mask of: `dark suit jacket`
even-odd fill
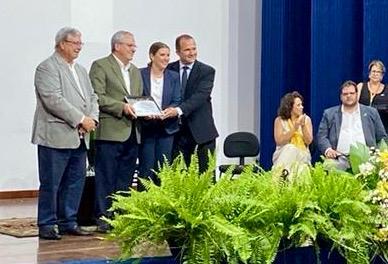
[[[132,126],[135,122],[137,138],[138,143],[140,143],[140,128],[137,124],[137,122],[124,115],[122,111],[125,103],[124,97],[129,95],[118,63],[112,54],[107,57],[94,61],[89,74],[94,89],[99,98],[100,116],[100,120],[99,125],[96,131],[96,140],[104,140],[122,142],[126,141],[131,136]],[[129,69],[130,81],[130,90],[132,96],[141,96],[143,90],[141,77],[139,69],[135,67],[132,63]]]
[[[175,107],[179,105],[181,101],[180,83],[179,78],[179,74],[170,70],[166,69],[164,72],[163,90],[162,101],[162,109],[165,109],[170,106]],[[147,96],[151,96],[151,86],[150,81],[151,75],[149,66],[148,67],[140,69],[142,77],[143,83],[143,95]],[[167,134],[173,134],[179,130],[178,123],[178,118],[170,118],[162,121],[163,122],[157,122],[163,125],[165,130]],[[144,121],[143,125],[143,129],[147,129],[147,123],[153,123],[148,121]]]
[[[190,73],[187,83],[184,96],[182,102],[179,106],[183,113],[183,118],[191,132],[193,137],[197,144],[202,144],[218,137],[218,133],[215,126],[212,112],[211,95],[214,83],[215,73],[215,69],[210,66],[198,61],[195,61]],[[179,61],[168,64],[168,68],[179,73]]]
[[[326,149],[331,148],[335,149],[337,148],[340,131],[342,122],[342,116],[341,105],[339,105],[325,110],[321,121],[319,127],[317,135],[317,144],[319,149],[321,153],[325,153]],[[387,137],[385,130],[377,110],[371,107],[360,104],[360,110],[362,126],[364,134],[366,145],[370,147],[375,145],[381,140]]]

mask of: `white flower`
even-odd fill
[[[384,181],[388,181],[388,172],[387,168],[384,168],[379,171],[379,175],[380,179]]]
[[[372,174],[375,168],[373,164],[369,162],[367,162],[360,164],[359,167],[360,172],[363,176],[367,176]]]

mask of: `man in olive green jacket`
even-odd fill
[[[96,133],[95,190],[96,197],[95,202],[95,215],[97,219],[98,231],[107,232],[107,226],[104,222],[100,220],[100,216],[109,216],[107,211],[111,205],[110,195],[115,192],[128,189],[131,185],[138,155],[138,145],[140,142],[140,129],[135,112],[132,106],[124,100],[126,96],[138,96],[142,95],[142,84],[140,72],[131,62],[136,49],[135,39],[132,33],[125,31],[118,31],[112,36],[111,43],[111,47],[112,53],[107,57],[98,60],[93,63],[90,72],[90,78],[94,89],[99,98],[100,115],[99,124]]]

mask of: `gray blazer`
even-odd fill
[[[77,73],[83,94],[81,93],[71,72],[68,65],[65,61],[56,51],[54,54],[40,64],[36,69],[35,76],[36,109],[33,123],[31,143],[54,148],[78,148],[80,144],[80,137],[78,131],[78,126],[83,116],[88,116],[98,121],[99,114],[97,96],[94,92],[92,87],[86,70],[78,64],[75,64],[75,69]],[[89,134],[85,134],[85,142],[88,148],[89,142]]]
[[[317,135],[317,143],[319,151],[323,153],[329,148],[337,149],[337,147],[342,121],[342,116],[341,105],[329,108],[324,111],[322,119],[320,123]],[[387,137],[387,135],[377,110],[371,107],[360,104],[360,110],[362,126],[364,134],[366,145],[370,147],[375,145],[381,140]]]

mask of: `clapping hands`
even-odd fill
[[[306,114],[303,114],[301,115],[296,119],[295,124],[295,128],[298,129],[300,127],[304,127],[306,120]]]

